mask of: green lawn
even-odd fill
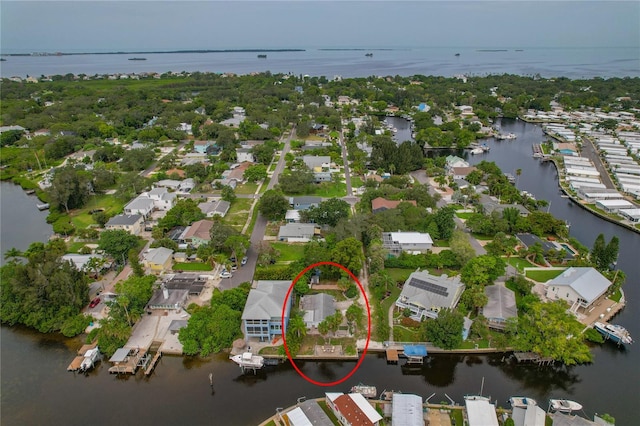
[[[458,218],[466,220],[470,218],[474,213],[470,212],[456,212],[455,214]]]
[[[362,187],[364,183],[363,182],[362,178],[361,178],[358,176],[351,176],[351,182],[352,188],[355,188]]]
[[[436,247],[449,247],[449,241],[447,240],[436,240],[433,242],[433,246]]]
[[[235,193],[238,194],[253,194],[255,193],[257,189],[259,184],[257,183],[248,182],[244,184],[239,186],[235,189]]]
[[[532,267],[536,266],[526,260],[522,258],[516,257],[510,257],[507,261],[507,263],[514,267],[519,271],[523,271],[524,269],[525,268]]]
[[[394,340],[398,342],[416,342],[420,341],[420,334],[419,330],[415,329],[411,329],[401,326],[396,325],[393,329]]]
[[[242,230],[248,218],[249,213],[253,200],[251,199],[244,199],[238,198],[233,202],[229,211],[225,217],[224,222],[236,228],[240,228],[237,230]]]
[[[385,268],[385,270],[395,281],[400,282],[404,282],[414,270],[414,269],[389,268]]]
[[[274,172],[277,166],[277,161],[274,160],[274,161],[270,166],[268,170],[268,172]]]
[[[95,223],[92,216],[89,211],[97,209],[104,209],[105,214],[109,216],[114,216],[122,211],[125,203],[121,202],[112,195],[98,195],[90,198],[84,208],[71,211],[70,215],[72,222],[76,228],[86,228],[90,225]]]
[[[616,302],[620,302],[620,301],[622,297],[622,293],[620,289],[618,289],[608,298]]]
[[[564,270],[532,270],[526,272],[526,277],[538,282],[542,282],[543,283],[556,277],[560,275]]]
[[[388,312],[391,305],[395,303],[395,302],[399,296],[401,291],[401,289],[394,285],[391,289],[391,295],[381,302],[381,304],[384,314],[388,321]]]
[[[346,184],[341,182],[339,183],[325,182],[317,185],[315,189],[311,195],[313,195],[325,198],[339,198],[343,197],[347,195],[346,190]]]
[[[173,266],[173,270],[190,271],[210,271],[213,269],[210,264],[197,262],[191,263],[175,263]]]
[[[279,255],[278,261],[283,262],[287,262],[294,261],[299,259],[303,256],[304,250],[304,244],[292,244],[281,242],[272,242],[271,245],[272,247],[280,252],[280,257]]]
[[[67,251],[70,253],[79,253],[82,248],[87,244],[91,244],[92,243],[97,244],[97,241],[93,241],[91,242],[74,242],[68,245],[68,247]]]

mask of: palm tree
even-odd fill
[[[516,171],[516,185],[515,183],[516,189],[518,186],[519,178],[522,173],[522,169],[518,168]]]
[[[23,257],[23,253],[19,250],[17,248],[13,247],[5,252],[4,259],[12,261],[16,261],[18,257]]]
[[[306,325],[303,319],[300,315],[293,315],[290,319],[288,323],[288,333],[291,333],[291,335],[296,336],[299,340],[303,340],[306,335],[307,330]]]

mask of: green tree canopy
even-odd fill
[[[129,251],[137,246],[139,239],[133,235],[124,230],[107,230],[100,233],[99,248],[103,250],[118,262],[123,261],[128,255]]]
[[[258,204],[258,211],[269,220],[275,221],[284,219],[286,212],[290,207],[288,200],[283,196],[281,192],[273,190],[268,190],[262,195]]]
[[[464,320],[462,314],[456,311],[452,311],[448,309],[442,309],[439,313],[436,319],[425,321],[422,326],[422,336],[425,341],[429,341],[438,347],[449,350],[458,348],[462,342],[462,335]]]

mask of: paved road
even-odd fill
[[[350,174],[346,145],[344,141],[344,136],[342,130],[340,133],[339,142],[342,148],[342,154],[344,166],[345,181],[347,189],[347,197],[353,196]]]
[[[601,180],[605,187],[609,189],[617,189],[611,178],[598,153],[592,141],[588,137],[583,137],[583,141],[581,154],[582,156],[590,159],[600,174]]]
[[[223,290],[235,287],[244,282],[252,282],[256,266],[258,253],[260,245],[263,240],[268,220],[257,212],[253,212],[258,215],[250,239],[250,246],[246,254],[248,260],[246,265],[242,266],[234,273],[232,278],[225,279],[221,279],[220,284],[220,289]],[[285,156],[289,152],[291,140],[295,137],[295,127],[285,141],[285,145],[280,156],[278,163],[269,183],[266,190],[272,189],[277,184],[279,174],[283,171],[286,164]]]
[[[139,175],[143,177],[148,177],[150,173],[154,171],[157,166],[158,162],[164,157],[170,153],[165,153],[167,154],[163,154],[146,169],[140,172]],[[177,152],[181,150],[189,141],[187,140],[182,140],[180,144],[170,152]]]

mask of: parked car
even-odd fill
[[[231,268],[231,272],[234,272],[238,270],[236,269],[238,269],[236,265],[233,265]]]
[[[241,265],[245,265],[247,263],[248,259],[248,257],[244,256],[246,257],[243,257],[241,261]]]
[[[220,278],[231,278],[232,276],[232,274],[231,273],[227,271],[224,271],[220,273]]]
[[[90,302],[89,307],[92,308],[96,307],[101,301],[101,299],[100,297],[96,297]]]

